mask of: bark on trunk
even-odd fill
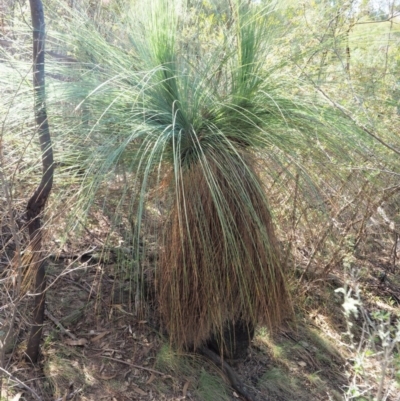
[[[46,110],[45,97],[45,74],[44,67],[45,45],[45,27],[43,7],[41,0],[30,0],[31,13],[33,30],[33,61],[34,105],[35,118],[38,128],[38,132],[42,156],[43,171],[41,181],[34,193],[28,202],[27,209],[28,227],[30,239],[30,247],[35,256],[32,259],[36,273],[35,282],[35,293],[33,322],[27,348],[27,357],[31,362],[36,363],[38,356],[44,316],[46,282],[45,275],[45,263],[42,259],[41,252],[42,242],[41,216],[52,187],[54,167],[52,147]]]

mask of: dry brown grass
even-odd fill
[[[177,199],[172,208],[164,234],[164,242],[157,276],[157,292],[160,315],[172,341],[177,347],[198,347],[214,333],[222,333],[227,322],[243,321],[250,327],[263,322],[273,329],[290,309],[289,297],[270,214],[262,186],[250,162],[250,156],[232,157],[221,152],[200,162],[183,171],[176,190]]]

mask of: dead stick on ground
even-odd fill
[[[57,399],[54,401],[63,401],[68,400],[74,398],[74,396],[81,392],[82,390],[82,388],[80,388],[76,390],[69,394],[65,395],[64,396]]]
[[[102,355],[102,358],[108,359],[114,361],[133,367],[142,370],[147,371],[151,373],[158,374],[158,375],[172,377],[172,376],[166,374],[156,370],[138,365],[133,364],[129,362],[115,358],[110,357],[108,356]]]
[[[53,316],[46,310],[45,309],[45,314],[49,319],[53,321],[54,324],[58,327],[61,332],[67,335],[72,339],[75,340],[77,339],[75,335],[71,333],[63,327],[59,320],[58,320]]]
[[[214,363],[221,368],[228,378],[232,385],[235,390],[248,401],[257,401],[246,389],[236,374],[233,370],[226,362],[222,361],[220,357],[210,350],[204,347],[201,349],[201,353],[210,359]],[[169,375],[167,375],[159,371],[130,363],[123,360],[118,359],[107,356],[102,355],[102,359],[103,358],[114,361],[142,370],[146,371],[163,376],[172,377]]]
[[[24,383],[10,373],[4,369],[0,367],[0,372],[2,372],[6,374],[6,375],[10,377],[10,379],[16,382],[21,386],[27,390],[33,395],[36,400],[41,401],[43,401],[42,400],[36,392]]]

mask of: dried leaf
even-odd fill
[[[99,334],[95,337],[91,339],[91,342],[95,342],[99,340],[105,336],[106,334],[110,333],[110,331],[106,331],[104,332]]]
[[[147,392],[144,391],[138,387],[134,386],[133,385],[133,390],[137,393],[144,396],[147,395]]]
[[[151,384],[154,380],[156,376],[152,373],[151,374],[151,375],[149,379],[147,380],[146,385]]]
[[[109,376],[103,375],[96,375],[97,378],[104,380],[110,380],[116,377],[117,375],[117,373],[114,374]]]
[[[239,396],[234,390],[233,395],[235,398],[239,398]]]
[[[183,389],[183,397],[186,397],[188,388],[190,384],[190,381],[187,381],[184,386]]]
[[[87,344],[88,342],[88,340],[83,338],[79,339],[75,339],[77,340],[70,339],[66,339],[65,342],[67,345],[76,346],[83,346]]]
[[[125,314],[133,316],[135,314],[127,312],[125,309],[123,309],[122,305],[115,304],[114,306],[113,304],[113,308],[114,308]]]

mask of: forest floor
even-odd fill
[[[2,400],[84,401],[165,400],[221,401],[244,400],[231,386],[228,380],[220,369],[202,355],[177,353],[169,346],[168,339],[158,330],[151,312],[147,308],[142,316],[134,316],[133,305],[135,301],[129,274],[124,275],[120,259],[114,254],[104,255],[89,235],[84,247],[91,252],[80,249],[78,258],[65,251],[59,259],[51,258],[48,267],[48,283],[45,324],[39,364],[34,368],[25,361],[24,355],[29,326],[23,318],[17,318],[18,327],[14,337],[14,346],[6,356],[7,368],[13,379],[2,378]],[[260,326],[244,360],[228,361],[257,401],[289,401],[372,400],[369,395],[375,396],[382,381],[382,348],[370,353],[365,316],[351,317],[353,338],[347,334],[348,326],[343,307],[343,294],[334,291],[340,287],[360,291],[363,307],[373,324],[375,310],[383,310],[399,316],[400,278],[388,254],[380,257],[355,260],[360,273],[356,281],[339,274],[339,269],[325,279],[293,279],[295,317],[276,332],[272,333]],[[398,372],[387,369],[383,379],[384,400],[399,401]],[[154,259],[154,252],[147,255],[149,265]],[[29,386],[31,393],[16,380]]]

